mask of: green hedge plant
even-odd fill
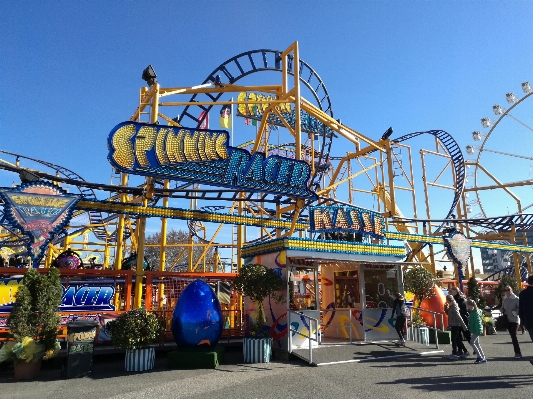
[[[155,313],[149,312],[144,309],[138,308],[123,313],[116,319],[111,321],[106,324],[106,331],[110,333],[111,337],[111,342],[116,346],[122,349],[129,350],[134,350],[147,348],[158,341],[161,338],[164,331],[163,321],[159,319]]]

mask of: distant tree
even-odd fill
[[[475,301],[479,309],[483,310],[484,308],[485,310],[486,302],[482,294],[479,285],[475,277],[471,277],[468,281],[467,286],[468,297]]]
[[[411,292],[416,296],[418,303],[414,306],[418,308],[423,300],[434,295],[434,288],[436,281],[435,276],[429,271],[422,266],[418,266],[410,269],[404,273],[404,290]]]
[[[167,233],[166,261],[164,266],[164,270],[169,270],[174,266],[181,265],[180,271],[187,268],[189,256],[188,246],[176,246],[171,244],[189,244],[189,235],[186,231],[170,229]],[[145,246],[145,256],[153,270],[158,270],[160,259],[160,246]],[[161,234],[158,232],[146,237],[146,244],[160,244],[161,240]],[[204,247],[199,245],[198,247],[194,247],[193,254],[193,266],[203,253]],[[206,257],[208,263],[214,252],[214,248],[210,248],[207,252]],[[194,243],[198,243],[200,241],[196,238],[192,238]]]

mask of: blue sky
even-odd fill
[[[533,2],[523,1],[147,1],[56,1],[52,2],[0,0],[2,11],[0,18],[0,86],[0,149],[55,163],[73,170],[89,181],[109,183],[111,169],[107,159],[106,137],[113,127],[131,116],[137,105],[142,71],[149,63],[153,65],[162,87],[199,85],[219,64],[242,52],[262,48],[283,50],[295,41],[299,42],[300,55],[320,76],[327,86],[336,118],[341,118],[343,123],[371,138],[378,139],[390,125],[394,128],[394,137],[416,131],[442,129],[453,135],[462,147],[471,144],[471,131],[481,129],[479,121],[483,116],[495,117],[490,110],[495,103],[505,104],[505,93],[512,91],[521,96],[520,82],[533,81],[533,29],[531,23]],[[10,186],[17,178],[0,170],[0,186]],[[250,132],[237,120],[236,137],[249,138]],[[515,142],[501,133],[500,144],[494,137],[495,149]],[[526,154],[531,154],[531,146],[526,138],[517,143]],[[340,154],[345,151],[345,142],[333,143],[333,153]]]

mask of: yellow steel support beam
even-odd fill
[[[124,231],[125,229],[125,215],[120,213],[117,229],[117,244],[115,256],[114,265],[115,270],[120,270],[123,256]],[[121,185],[126,187],[128,180],[128,175],[125,173],[121,173]],[[122,204],[127,202],[127,194],[121,194],[120,196]]]
[[[137,247],[136,272],[134,308],[141,308],[143,295],[142,293],[144,276],[144,252],[145,236],[146,216],[142,216],[138,219],[136,231],[138,244]],[[151,118],[150,123],[155,124],[158,120],[159,88],[159,84],[156,83],[151,86],[150,91],[152,95],[151,102],[152,109],[151,110]],[[151,186],[153,188],[152,178],[147,178],[146,197],[148,198]],[[143,202],[143,206],[147,206],[147,198]],[[151,195],[153,195],[153,191],[152,191]]]

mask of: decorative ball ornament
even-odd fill
[[[216,346],[221,336],[224,325],[222,312],[218,298],[212,288],[202,280],[198,279],[189,284],[182,292],[174,309],[171,328],[175,342],[180,347]]]

